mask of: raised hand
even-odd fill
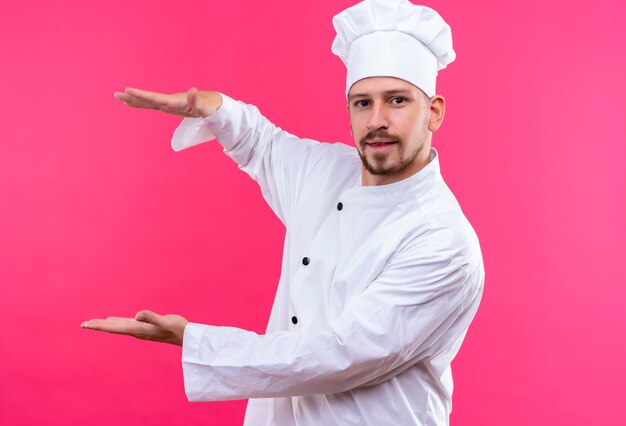
[[[132,88],[128,88],[123,92],[115,92],[115,97],[130,107],[159,110],[165,113],[194,118],[205,117],[215,112],[222,104],[222,98],[220,94],[216,92],[206,91],[200,91],[194,87],[185,93],[165,94]]]
[[[188,322],[186,319],[179,315],[170,314],[162,316],[150,311],[145,310],[137,313],[135,318],[127,318],[111,317],[104,319],[94,319],[82,323],[80,327],[94,330],[117,334],[129,335],[139,339],[154,341],[182,346],[184,330]]]

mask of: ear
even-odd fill
[[[439,95],[434,95],[430,100],[430,117],[428,125],[428,129],[432,132],[436,132],[441,125],[443,121],[445,114],[445,99]]]

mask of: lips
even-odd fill
[[[375,146],[379,146],[390,145],[395,143],[397,142],[387,141],[373,141],[365,143],[368,145]]]
[[[360,146],[364,149],[381,150],[387,149],[397,143],[401,143],[400,138],[388,132],[384,129],[377,129],[369,132],[361,138],[360,138],[359,142]]]
[[[386,140],[372,140],[366,142],[366,145],[374,149],[383,149],[397,143],[398,142]]]

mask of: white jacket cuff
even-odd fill
[[[232,98],[220,93],[222,100],[222,104],[219,109],[209,116],[202,118],[184,118],[175,131],[171,143],[173,151],[180,151],[205,142],[215,139],[216,136],[212,127],[222,122],[229,117],[232,107],[235,102]]]
[[[185,328],[183,339],[182,361],[185,392],[189,401],[200,401],[205,400],[203,390],[206,380],[197,365],[199,360],[205,357],[210,357],[209,353],[212,349],[210,345],[202,346],[203,329],[208,326],[192,323],[188,323]]]

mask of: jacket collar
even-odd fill
[[[359,169],[359,175],[353,187],[345,191],[342,197],[345,201],[366,204],[376,204],[396,202],[415,197],[425,192],[437,181],[441,179],[438,151],[431,147],[429,163],[417,173],[403,180],[386,185],[370,186],[361,186],[361,172]]]

